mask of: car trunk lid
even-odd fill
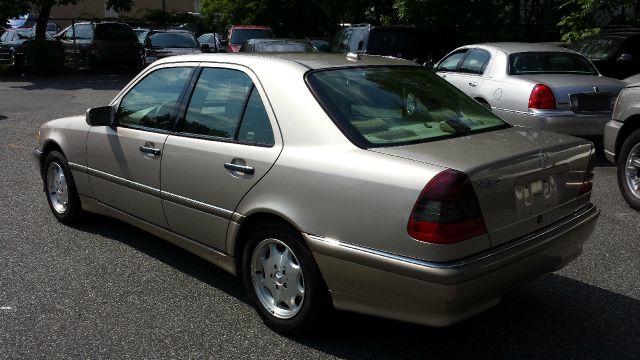
[[[599,111],[611,111],[616,97],[625,85],[622,81],[602,76],[571,74],[529,74],[517,76],[523,79],[539,84],[543,84],[549,86],[552,90],[556,99],[557,109],[564,110],[570,109],[576,111],[588,112]]]
[[[590,195],[579,195],[593,151],[592,143],[578,138],[531,129],[519,128],[507,129],[421,144],[369,149],[376,152],[409,159],[462,171],[468,175],[474,187],[492,246],[497,246],[538,230],[568,215],[589,203]]]

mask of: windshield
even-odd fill
[[[151,46],[155,48],[197,48],[198,45],[194,37],[189,33],[180,33],[176,32],[174,33],[157,33],[150,36],[149,38]]]
[[[262,43],[258,43],[256,46],[256,51],[261,52],[316,52],[314,48],[310,45],[305,43],[299,42],[266,42]]]
[[[418,31],[410,29],[386,29],[374,28],[370,33],[368,43],[368,52],[373,54],[386,55],[391,55],[396,56],[403,53],[413,53],[423,51],[420,42],[420,34]]]
[[[312,72],[306,78],[312,91],[334,121],[350,140],[360,147],[390,146],[424,142],[460,136],[508,127],[508,125],[490,111],[427,69],[416,66],[388,66],[356,68],[334,69]]]
[[[546,73],[561,74],[580,74],[597,75],[597,72],[586,58],[578,54],[565,52],[524,52],[522,53],[514,53],[509,56],[509,74],[513,75],[530,74],[542,74]]]
[[[232,31],[231,40],[231,44],[242,44],[250,39],[260,39],[273,38],[273,32],[268,29],[236,29]]]
[[[569,48],[588,57],[593,60],[605,60],[613,56],[624,41],[624,38],[620,37],[600,37],[598,38],[583,39],[569,46]]]

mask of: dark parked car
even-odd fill
[[[128,24],[113,22],[96,23],[84,22],[75,24],[66,28],[56,36],[62,42],[67,59],[76,58],[78,62],[88,68],[95,68],[99,66],[125,66],[131,69],[136,69],[139,63],[140,45],[132,28]]]
[[[30,42],[35,36],[35,31],[31,28],[21,28],[19,29],[10,29],[0,36],[0,63],[15,65],[22,65],[25,61],[25,50],[28,46]],[[48,32],[46,36],[49,41],[56,41]]]
[[[274,39],[251,39],[245,42],[240,48],[239,52],[319,52],[309,41],[300,39],[292,39],[276,38]]]
[[[171,56],[196,53],[200,53],[201,49],[192,32],[184,30],[152,30],[147,33],[144,43],[142,54],[142,63],[144,67],[159,59]]]
[[[331,41],[332,39],[328,37],[309,37],[305,39],[308,40],[318,51],[325,52],[330,52],[331,50]]]
[[[640,31],[616,31],[597,34],[578,41],[567,47],[570,49],[580,53],[588,57],[603,75],[619,79],[623,79],[635,74],[640,73]]]
[[[133,30],[137,37],[140,44],[144,44],[144,42],[146,38],[146,36],[150,29],[142,28],[135,28]]]
[[[338,33],[332,48],[333,51],[342,52],[350,52],[374,55],[391,56],[415,61],[419,63],[424,63],[431,60],[430,54],[427,45],[426,37],[419,29],[409,26],[376,26],[368,24],[359,24],[344,28]]]
[[[250,39],[267,39],[275,37],[272,30],[268,26],[246,25],[230,25],[225,31],[227,38],[223,40],[223,45],[227,47],[227,52],[238,52],[243,43]]]

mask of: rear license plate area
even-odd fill
[[[610,111],[612,107],[611,96],[610,94],[588,93],[584,93],[582,94],[572,94],[569,96],[570,100],[570,106],[571,110],[579,112],[602,111]]]
[[[520,220],[541,214],[558,206],[564,190],[563,184],[566,180],[566,174],[569,168],[565,165],[545,169],[521,177],[517,179],[514,185],[514,195],[516,206],[517,215]]]

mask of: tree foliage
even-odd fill
[[[601,31],[601,21],[598,15],[614,18],[614,23],[628,24],[633,20],[629,15],[635,13],[639,10],[637,1],[633,0],[565,0],[559,8],[565,15],[558,24],[562,37],[562,41],[574,41],[584,37]],[[632,8],[631,12],[625,11]]]

